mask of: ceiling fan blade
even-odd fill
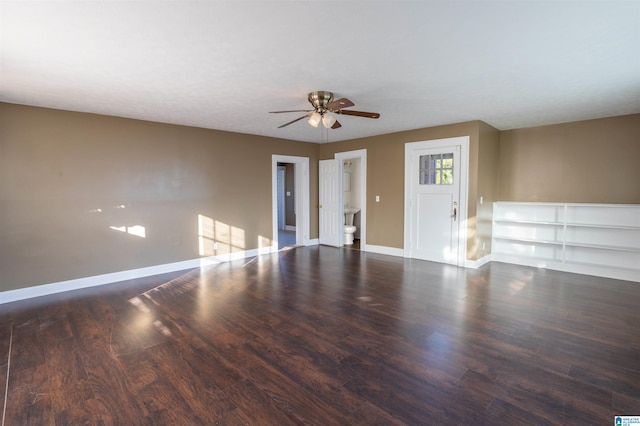
[[[283,111],[272,111],[268,113],[283,113],[300,112],[309,112],[314,110],[285,110]]]
[[[278,126],[278,128],[282,128],[294,123],[303,119],[310,116],[309,115],[309,114],[303,116],[286,123],[280,126]]]
[[[338,110],[340,111],[336,111],[336,113],[346,115],[356,116],[370,118],[376,119],[380,117],[379,113],[368,112],[349,110]]]
[[[332,126],[331,125],[331,129],[337,129],[343,126],[336,120]]]
[[[340,98],[342,99],[335,100],[326,104],[326,109],[334,111],[337,110],[344,108],[350,107],[355,105],[352,101],[346,98]]]

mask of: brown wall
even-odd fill
[[[218,250],[213,254],[209,243],[206,255],[253,249],[272,238],[271,177],[272,154],[310,157],[311,205],[317,204],[317,145],[248,135],[95,115],[0,103],[0,284],[0,291],[192,259],[199,257],[198,215],[204,215],[216,224],[215,233],[206,243],[218,242]],[[317,210],[311,208],[310,238],[317,238]],[[144,227],[145,238],[127,233],[127,227],[135,233]]]
[[[500,138],[500,169],[498,193],[500,200],[512,201],[620,203],[640,203],[640,114],[530,128],[502,131]]]

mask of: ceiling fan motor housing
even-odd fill
[[[313,106],[316,110],[322,111],[326,109],[326,105],[333,100],[333,93],[328,91],[315,91],[308,94],[308,100]]]

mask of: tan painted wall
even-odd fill
[[[404,242],[404,165],[405,143],[462,136],[470,136],[470,176],[478,176],[479,121],[470,122],[401,132],[342,142],[324,144],[320,145],[320,159],[333,158],[335,153],[367,148],[367,244],[398,248],[403,248]],[[469,180],[468,216],[471,218],[476,216],[477,178]],[[469,252],[478,245],[473,241],[468,241],[468,259],[476,259],[476,252]],[[469,232],[470,238],[476,238],[475,222]],[[375,195],[380,195],[380,203],[375,202]]]
[[[271,154],[310,157],[311,205],[317,204],[317,145],[262,137],[111,117],[0,103],[0,272],[0,291],[192,259],[200,257],[199,240],[199,215],[207,216],[204,222],[217,224],[213,237],[204,239],[206,255],[250,249],[269,244],[272,236],[271,181]],[[310,238],[317,238],[317,210],[312,208]],[[220,245],[216,252],[212,252],[213,239]],[[144,226],[144,238],[136,235],[140,233]]]
[[[606,203],[640,203],[640,114],[513,130],[501,132],[500,145],[499,199],[506,201],[581,202]]]
[[[469,232],[473,229],[473,223],[475,219],[475,236],[469,234],[468,243],[468,249],[469,259],[477,260],[491,253],[492,226],[493,212],[493,202],[497,200],[497,187],[499,168],[499,153],[500,131],[481,121],[479,125],[480,137],[479,135],[477,178],[476,217],[469,216],[470,225]]]

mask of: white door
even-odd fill
[[[340,177],[340,160],[333,159],[329,160],[321,160],[319,163],[319,244],[328,245],[338,247],[342,246],[343,226],[341,202],[342,204],[342,189]]]
[[[459,257],[460,191],[460,146],[418,149],[412,151],[410,165],[410,192],[411,196],[410,205],[410,257],[432,261],[458,265],[460,261]]]

